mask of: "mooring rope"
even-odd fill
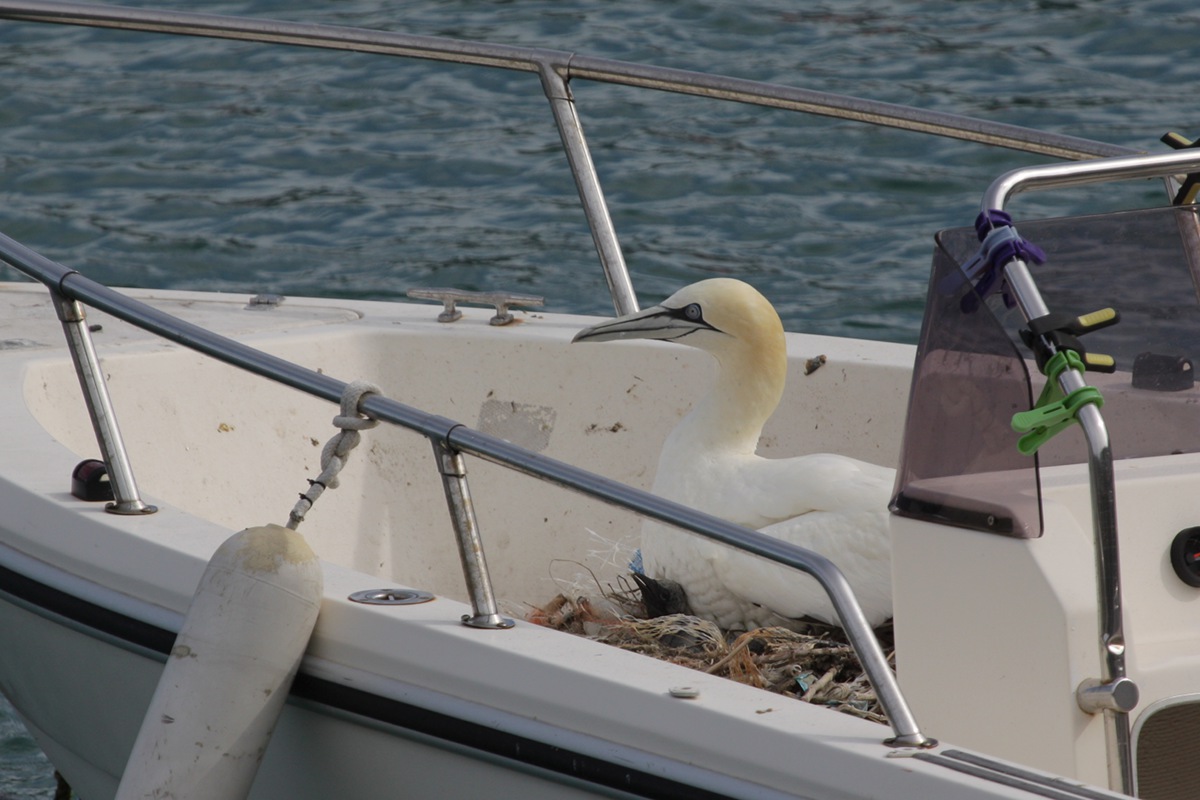
[[[287,528],[295,530],[304,519],[307,512],[326,489],[338,488],[339,482],[338,475],[345,465],[350,452],[358,445],[361,439],[360,431],[375,427],[379,421],[368,417],[358,409],[364,395],[383,393],[379,387],[366,381],[357,381],[348,385],[342,396],[339,415],[334,417],[333,424],[340,430],[325,445],[321,454],[322,473],[315,479],[309,479],[310,488],[300,495],[300,499],[290,512]]]

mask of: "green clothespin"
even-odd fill
[[[1012,427],[1016,432],[1024,434],[1018,441],[1018,450],[1025,455],[1032,455],[1049,439],[1076,421],[1078,410],[1084,405],[1094,403],[1099,407],[1103,405],[1103,399],[1099,390],[1091,386],[1083,386],[1064,396],[1058,384],[1058,376],[1067,368],[1083,372],[1084,368],[1083,360],[1076,352],[1064,350],[1057,353],[1047,361],[1044,371],[1047,377],[1047,382],[1034,408],[1014,415],[1012,419]]]

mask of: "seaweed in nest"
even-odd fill
[[[618,586],[602,587],[592,574],[598,595],[589,598],[578,586],[560,594],[544,606],[532,608],[526,616],[532,622],[571,633],[794,698],[886,724],[888,719],[842,628],[811,620],[797,621],[791,626],[762,628],[751,631],[723,631],[713,623],[688,614],[685,599],[669,583],[653,581],[636,573],[618,578]],[[891,623],[875,631],[890,662],[894,660],[894,642]]]

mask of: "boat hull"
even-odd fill
[[[322,560],[324,595],[318,624],[251,793],[252,797],[432,796],[717,798],[1018,797],[1055,778],[1031,774],[1016,785],[997,771],[964,771],[952,748],[893,748],[888,727],[522,621],[523,610],[561,591],[595,590],[627,570],[640,524],[635,517],[484,463],[470,462],[472,496],[497,591],[517,623],[509,630],[479,630],[460,624],[469,611],[430,446],[419,435],[381,428],[366,432],[337,489],[325,493],[300,530]],[[92,454],[91,432],[49,303],[35,290],[14,287],[6,293],[25,344],[0,354],[0,378],[10,438],[0,463],[0,685],[57,767],[87,800],[111,798],[200,576],[213,552],[233,531],[283,517],[312,476],[335,409],[288,389],[242,378],[183,349],[147,340],[101,314],[101,358],[135,469],[156,514],[115,516],[66,492],[75,462]],[[686,349],[655,343],[614,345],[602,360],[584,362],[569,338],[593,320],[546,314],[497,333],[482,318],[442,326],[429,306],[289,300],[282,312],[247,310],[243,301],[198,294],[142,293],[143,297],[253,345],[346,378],[375,377],[402,401],[433,399],[432,411],[490,428],[638,487],[650,483],[654,453],[709,373]],[[769,455],[837,449],[876,462],[894,461],[913,351],[911,347],[788,335],[793,386],[760,446]],[[350,600],[357,592],[388,587],[431,590],[433,601],[408,606],[367,606]],[[806,374],[806,361],[819,354],[825,365]]]
[[[467,797],[562,798],[676,796],[696,789],[683,785],[646,788],[630,794],[605,784],[638,783],[631,771],[595,761],[579,775],[504,756],[500,749],[520,750],[515,738],[471,724],[306,676],[300,680],[279,722],[256,779],[250,798],[409,797]],[[3,660],[3,689],[44,751],[82,798],[112,798],[162,670],[165,654],[143,652],[130,642],[104,641],[101,633],[39,613],[10,597],[0,604],[0,650],[21,656]],[[564,752],[542,754],[549,763],[568,755]],[[643,774],[642,781],[666,785],[671,782]],[[585,758],[572,756],[580,768]]]

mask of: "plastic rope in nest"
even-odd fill
[[[309,480],[310,488],[300,495],[300,499],[290,513],[286,527],[295,531],[304,519],[307,512],[326,489],[338,488],[339,482],[338,475],[345,465],[350,452],[360,443],[361,437],[359,431],[375,427],[379,422],[366,416],[358,409],[362,399],[367,394],[381,394],[382,390],[374,384],[363,381],[358,381],[348,384],[342,396],[339,415],[334,417],[333,424],[340,430],[324,446],[321,456],[322,473],[314,480]]]

